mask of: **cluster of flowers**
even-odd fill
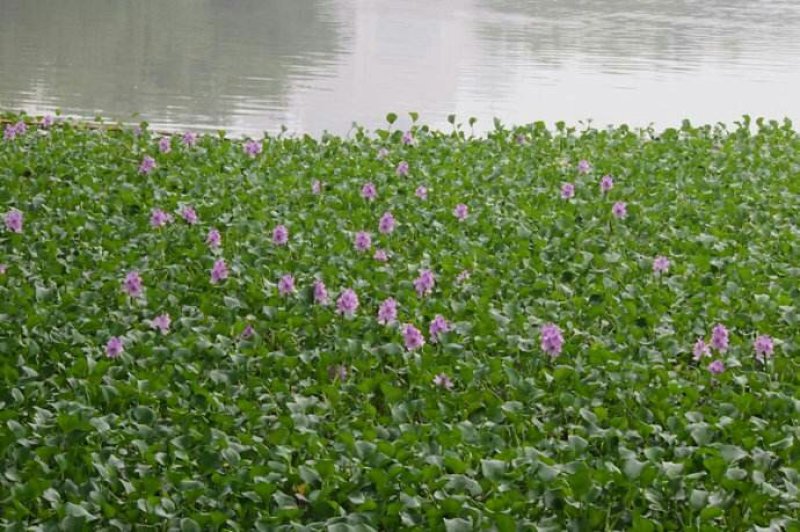
[[[729,330],[722,324],[716,324],[712,329],[710,345],[702,338],[698,338],[693,347],[693,359],[699,363],[702,359],[712,357],[712,349],[716,351],[721,355],[727,352],[729,348]],[[774,355],[774,343],[772,338],[767,335],[758,335],[753,342],[753,347],[755,355],[755,359],[760,363],[764,363]],[[707,369],[713,374],[717,375],[723,373],[726,369],[724,363],[721,358],[717,358],[708,364]]]
[[[728,351],[729,333],[723,324],[718,324],[712,329],[710,345],[701,337],[693,346],[693,358],[697,362],[712,355],[712,348],[721,355]],[[564,343],[563,333],[557,325],[548,322],[540,328],[540,348],[553,359],[561,355]],[[354,317],[360,305],[357,293],[352,288],[345,288],[336,301],[336,312],[347,318]],[[410,352],[422,348],[426,342],[424,335],[415,325],[408,323],[399,327],[405,348]],[[390,297],[380,303],[377,314],[377,323],[387,326],[397,324],[398,301]],[[418,297],[430,296],[435,286],[435,276],[431,270],[424,268],[413,282]],[[774,342],[768,335],[758,335],[754,341],[755,359],[763,363],[774,355]],[[437,314],[430,323],[428,330],[431,344],[439,342],[453,327],[442,315]],[[140,272],[130,271],[123,279],[122,286],[125,293],[134,298],[142,297],[144,289]],[[210,284],[223,283],[230,276],[226,260],[220,257],[215,260],[210,273]],[[7,231],[18,234],[23,232],[23,213],[15,208],[5,214],[4,219]],[[151,211],[150,224],[154,229],[162,228],[174,220],[171,214],[157,208]],[[290,273],[279,278],[277,285],[279,295],[286,297],[296,293],[295,279]],[[378,231],[383,235],[391,234],[397,226],[397,219],[388,210],[378,220]],[[357,252],[367,252],[372,246],[372,237],[368,231],[357,231],[352,242]],[[312,290],[314,303],[326,306],[329,302],[328,290],[322,280],[315,280]],[[150,326],[163,334],[169,334],[172,318],[165,313],[150,319]],[[286,246],[289,242],[289,229],[281,223],[272,230],[272,243],[277,246]],[[123,338],[114,336],[106,344],[106,355],[114,359],[124,352]],[[666,256],[656,256],[651,265],[656,276],[668,273],[671,263]],[[25,121],[5,126],[4,139],[11,140],[27,131]],[[185,205],[177,212],[188,225],[198,224],[198,215],[192,206]],[[244,152],[252,158],[262,153],[262,143],[248,139],[243,145]],[[374,201],[378,194],[376,184],[368,182],[361,187],[361,197],[367,201]],[[212,250],[221,247],[221,233],[213,227],[207,234],[206,243]],[[156,160],[146,155],[137,168],[141,174],[150,174],[156,167]],[[469,217],[469,207],[460,202],[453,208],[453,214],[461,223]],[[720,357],[708,363],[707,370],[716,376],[723,373],[726,367]],[[615,184],[611,175],[604,175],[598,183],[602,194],[608,194]],[[619,219],[627,217],[627,203],[619,201],[612,205],[612,214]],[[445,373],[434,376],[434,385],[447,389],[453,388],[453,382]],[[575,184],[566,182],[561,189],[561,198],[569,200],[575,196]],[[158,142],[158,149],[163,154],[171,153],[172,137],[162,137]],[[197,143],[197,134],[189,132],[180,137],[184,146],[191,147]],[[408,176],[409,164],[402,160],[395,169],[397,176]],[[581,160],[576,168],[580,174],[587,174],[592,170],[589,161]],[[419,185],[414,194],[421,200],[428,199],[428,189]],[[316,179],[312,184],[312,193],[321,195],[324,184]],[[389,260],[385,250],[377,249],[373,257],[379,261]],[[403,144],[412,145],[416,142],[410,131],[403,135]],[[48,115],[42,120],[41,127],[48,127],[53,124],[54,118]],[[465,270],[458,275],[457,282],[465,282],[469,277],[469,272]],[[241,335],[247,338],[256,333],[250,324]],[[334,372],[342,381],[346,376],[346,369],[342,367]],[[388,151],[383,147],[378,153],[378,159],[387,158]],[[0,275],[5,273],[6,265],[0,263]]]
[[[627,217],[627,203],[618,201],[613,204],[611,211],[614,217],[619,219],[623,219]],[[604,175],[599,182],[599,186],[602,194],[606,194],[611,191],[614,185],[613,177],[609,175]],[[576,189],[574,183],[567,182],[563,184],[561,188],[561,197],[566,200],[572,199],[575,195]],[[585,160],[581,160],[578,164],[578,172],[582,174],[588,174],[591,170],[591,166],[589,162]]]

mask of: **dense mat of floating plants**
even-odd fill
[[[664,130],[546,128],[543,124],[496,129],[481,138],[458,126],[440,133],[423,126],[337,136],[231,140],[221,136],[161,135],[147,129],[93,130],[67,122],[11,116],[0,145],[0,320],[0,525],[13,529],[234,529],[425,530],[634,529],[639,531],[800,527],[800,404],[798,358],[800,251],[800,139],[789,123],[763,122]]]

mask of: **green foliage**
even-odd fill
[[[346,138],[266,137],[259,157],[247,157],[240,141],[205,135],[191,148],[173,138],[171,153],[158,153],[156,134],[93,130],[68,122],[0,143],[0,211],[16,208],[25,214],[23,233],[0,232],[0,319],[0,526],[14,530],[153,528],[190,531],[214,529],[442,530],[621,529],[641,530],[798,529],[800,477],[798,366],[800,140],[790,124],[746,120],[734,128],[683,125],[660,133],[619,128],[578,132],[564,125],[497,126],[487,137],[472,137],[452,120],[449,134],[414,125],[414,144],[403,144],[400,131],[355,132]],[[720,322],[732,331],[725,372],[716,377],[692,359],[692,344]],[[414,323],[429,339],[423,350],[406,352],[399,328],[376,323],[377,306],[389,296],[398,300],[400,323]],[[333,300],[346,287],[357,291],[361,304],[355,319],[342,319],[332,306],[315,305],[310,292],[314,279],[324,279]],[[553,360],[539,349],[539,327],[554,322],[565,332],[564,352]],[[385,264],[353,249],[353,234],[366,229],[391,258]],[[754,361],[752,343],[758,332],[776,338],[776,355],[766,366]],[[141,272],[146,295],[134,300],[121,291],[121,281],[131,269]],[[423,267],[434,271],[437,282],[430,297],[418,298],[412,283]],[[454,325],[440,343],[430,342],[427,325],[439,313]],[[210,270],[217,257],[225,257],[231,276],[220,284],[210,284]],[[126,351],[117,360],[105,357],[104,347],[111,336],[123,337]],[[156,230],[148,221],[154,207],[172,213],[176,221]],[[298,293],[280,297],[275,284],[286,273],[295,275]],[[378,218],[390,210],[399,222],[394,234],[378,234]],[[273,246],[270,233],[280,223],[291,231],[288,247]],[[172,330],[163,336],[148,321],[163,312],[172,315]],[[651,263],[657,254],[670,257],[670,272],[655,276]],[[182,205],[194,205],[200,222],[189,226],[177,213]],[[212,226],[222,233],[222,248],[215,253],[204,242]],[[154,156],[158,167],[148,176],[136,172],[143,155]],[[359,195],[365,181],[376,183],[378,198],[368,203]],[[610,212],[614,201],[627,201],[629,217],[616,220]],[[614,175],[615,187],[604,195],[597,184],[604,174]],[[577,194],[568,202],[559,195],[562,183],[574,182]],[[460,223],[452,213],[457,203],[469,205],[469,218]],[[439,372],[451,376],[453,390],[433,386]],[[400,160],[410,163],[408,178],[394,173]],[[582,158],[594,165],[585,175],[575,169]],[[426,202],[413,194],[419,184],[429,188]],[[319,196],[310,191],[315,178],[325,183]],[[250,339],[241,336],[248,323],[256,332]]]

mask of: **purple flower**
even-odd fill
[[[211,272],[211,276],[210,283],[215,284],[228,278],[228,269],[224,259],[221,258],[216,260],[212,268]]]
[[[544,324],[541,329],[541,349],[553,358],[558,357],[561,353],[564,340],[560,328],[553,324]]]
[[[389,152],[387,148],[383,147],[381,147],[378,151],[376,156],[378,160],[382,160],[386,158],[388,156]]]
[[[454,209],[453,213],[459,221],[463,221],[467,218],[468,214],[468,209],[467,205],[463,204],[458,204]]]
[[[429,269],[425,269],[420,272],[419,278],[415,279],[413,283],[419,297],[430,294],[434,286],[435,282],[434,274]]]
[[[726,352],[728,348],[729,342],[729,335],[728,331],[725,326],[721,324],[717,324],[712,330],[712,339],[711,343],[712,347],[722,353]]]
[[[143,283],[138,271],[130,271],[123,280],[123,289],[130,297],[141,297],[143,290]]]
[[[363,186],[361,190],[361,197],[369,201],[373,201],[377,197],[377,193],[375,185],[371,182],[366,182]]]
[[[46,129],[50,127],[54,124],[55,120],[55,117],[50,114],[46,114],[48,115],[44,115],[41,121],[41,127]]]
[[[138,170],[140,174],[146,175],[152,172],[156,167],[156,163],[154,159],[150,156],[144,156],[139,166]]]
[[[766,335],[759,335],[754,342],[754,346],[756,359],[763,363],[767,358],[771,358],[773,356],[774,346],[772,338]]]
[[[359,305],[359,301],[357,295],[353,290],[348,288],[343,291],[337,301],[337,312],[347,317],[353,317]]]
[[[108,341],[106,345],[106,354],[108,358],[116,358],[124,352],[124,347],[122,339],[118,337],[111,337]]]
[[[625,202],[616,202],[612,207],[612,213],[616,218],[620,219],[624,219],[627,215],[627,207]]]
[[[612,189],[614,184],[612,176],[606,175],[601,178],[600,183],[600,188],[603,193],[607,193]]]
[[[444,373],[438,373],[433,379],[433,384],[438,387],[443,388],[447,390],[451,390],[454,385],[452,381],[449,376]]]
[[[11,124],[7,124],[4,129],[4,133],[3,138],[7,141],[14,140],[16,136],[16,130],[15,126]]]
[[[586,160],[580,160],[577,166],[578,172],[584,174],[588,173],[591,169],[591,167],[590,163]]]
[[[388,298],[383,301],[379,307],[378,314],[378,323],[384,325],[388,325],[396,321],[397,315],[397,301],[392,298]]]
[[[382,216],[379,221],[379,231],[384,234],[392,233],[396,225],[396,221],[391,212],[385,212]]]
[[[169,153],[171,150],[171,141],[170,137],[162,137],[159,141],[158,145],[160,153]]]
[[[141,136],[143,132],[143,128],[139,125],[137,125],[133,127],[132,132],[135,137],[139,137]]]
[[[575,193],[575,186],[571,183],[566,183],[562,185],[561,192],[561,197],[564,199],[569,199],[573,197]]]
[[[242,339],[246,340],[253,337],[255,334],[255,330],[252,326],[252,325],[248,323],[242,332],[240,336]]]
[[[399,162],[396,168],[396,174],[399,176],[407,176],[409,172],[409,163],[406,161],[402,161],[400,162]]]
[[[354,245],[357,251],[362,252],[368,250],[371,246],[371,237],[369,233],[362,231],[356,233],[354,240]]]
[[[442,315],[437,314],[430,324],[429,329],[429,333],[432,343],[437,343],[443,333],[450,331],[450,325]]]
[[[164,314],[157,316],[151,320],[151,327],[154,329],[160,329],[161,334],[165,335],[169,332],[171,321],[169,314],[165,313]]]
[[[403,144],[408,145],[414,144],[415,139],[414,138],[412,131],[408,131],[403,134],[402,139]]]
[[[158,228],[162,227],[171,221],[172,219],[171,215],[160,209],[153,209],[150,220],[151,226],[154,228]]]
[[[526,143],[526,139],[525,135],[521,134],[517,134],[519,135],[516,135],[515,140],[518,145],[522,145]]]
[[[463,270],[457,275],[456,280],[457,282],[462,283],[466,281],[470,278],[470,274],[469,270]]]
[[[652,268],[654,273],[659,274],[667,273],[669,269],[670,265],[669,259],[663,256],[657,256],[653,262]]]
[[[328,367],[328,375],[331,380],[335,380],[337,379],[343,382],[347,379],[347,374],[348,374],[346,366],[342,365],[332,365]]]
[[[198,222],[198,217],[195,210],[190,206],[185,206],[181,211],[181,215],[188,224],[193,225]]]
[[[418,349],[424,346],[425,340],[421,332],[417,328],[410,324],[406,324],[402,330],[402,336],[403,334],[405,348],[410,351]]]
[[[696,361],[700,361],[702,358],[711,356],[710,348],[709,347],[704,340],[700,338],[696,342],[693,347],[693,359]]]
[[[218,248],[221,244],[221,236],[220,232],[216,229],[212,228],[209,232],[207,236],[206,242],[210,248]]]
[[[317,304],[324,305],[328,303],[329,298],[327,290],[325,285],[323,281],[318,280],[314,282],[313,289],[313,294],[314,300]]]
[[[289,234],[288,229],[283,225],[278,225],[273,231],[272,239],[274,244],[280,246],[288,244]]]
[[[23,213],[16,209],[12,209],[6,213],[4,219],[7,230],[14,233],[22,233],[23,227]]]
[[[7,265],[3,263],[0,263],[0,275],[5,275],[7,271]]]
[[[185,132],[182,138],[182,143],[188,147],[192,147],[196,144],[197,140],[197,134],[193,132]]]
[[[419,186],[418,186],[415,192],[416,197],[420,198],[418,199],[426,200],[428,196],[428,191],[426,187],[421,185]]]
[[[312,193],[316,195],[317,195],[321,194],[322,190],[322,182],[319,180],[314,180],[312,183]]]
[[[376,249],[376,250],[373,256],[373,259],[378,261],[381,262],[386,262],[388,261],[388,257],[387,252],[381,249]]]
[[[27,126],[25,122],[21,120],[16,123],[14,127],[15,129],[16,135],[24,135],[27,131]]]
[[[295,281],[294,277],[290,274],[284,274],[280,279],[278,283],[278,291],[281,296],[287,296],[295,292]]]
[[[244,150],[247,155],[254,158],[261,153],[262,149],[262,145],[261,143],[251,139],[248,139],[244,145]]]
[[[717,359],[712,362],[707,367],[708,371],[715,375],[719,375],[725,371],[725,367],[723,361],[719,359]]]

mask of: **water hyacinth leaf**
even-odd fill
[[[483,476],[491,480],[497,480],[503,476],[506,470],[506,462],[499,460],[481,460],[481,469]]]
[[[726,473],[726,477],[733,480],[742,480],[746,478],[748,474],[746,470],[736,467],[730,467]]]
[[[732,445],[720,445],[719,450],[721,455],[726,462],[735,462],[744,458],[749,454],[739,447]]]
[[[656,525],[650,520],[643,517],[639,515],[634,516],[632,527],[631,530],[638,532],[652,532],[657,529]]]
[[[43,498],[54,505],[61,503],[61,497],[59,493],[55,489],[51,488],[47,488],[42,494],[42,498]]]
[[[570,435],[568,439],[570,447],[577,453],[583,452],[587,448],[589,444],[587,440],[580,436],[576,435]]]
[[[448,532],[469,532],[473,530],[473,524],[471,519],[457,518],[453,518],[449,519],[445,518],[444,523],[445,530]]]
[[[641,473],[643,468],[648,464],[645,462],[639,461],[635,459],[628,459],[623,466],[623,470],[628,478],[635,479],[639,477]]]
[[[544,463],[540,463],[537,471],[537,475],[541,480],[545,482],[549,482],[556,478],[560,473],[559,469],[555,467],[550,466]]]
[[[661,465],[662,470],[667,477],[667,478],[674,479],[680,477],[684,469],[684,465],[680,463],[669,462],[665,461]]]
[[[132,412],[133,418],[140,423],[148,425],[153,423],[156,417],[156,415],[152,408],[145,406],[139,406],[134,408]]]
[[[181,532],[199,532],[201,529],[200,525],[194,520],[190,518],[183,518],[180,522],[180,528]]]
[[[406,508],[420,508],[421,504],[418,498],[413,496],[410,496],[404,493],[400,493],[400,500]]]
[[[273,499],[277,505],[281,509],[292,509],[297,508],[297,502],[295,498],[286,494],[282,492],[277,492],[273,495]]]
[[[698,423],[691,431],[691,435],[694,440],[697,444],[702,446],[706,445],[712,441],[712,433],[708,425],[704,423]]]
[[[64,507],[67,516],[84,518],[88,521],[92,521],[96,519],[96,517],[80,505],[75,504],[70,502],[67,502]]]
[[[319,473],[313,469],[309,467],[305,466],[300,466],[299,471],[300,478],[307,484],[312,485],[320,482],[321,480]]]
[[[106,420],[102,418],[93,418],[89,421],[100,433],[110,430],[110,426]]]
[[[701,490],[694,489],[691,493],[690,498],[690,503],[693,509],[698,510],[704,508],[708,499],[708,492]]]

